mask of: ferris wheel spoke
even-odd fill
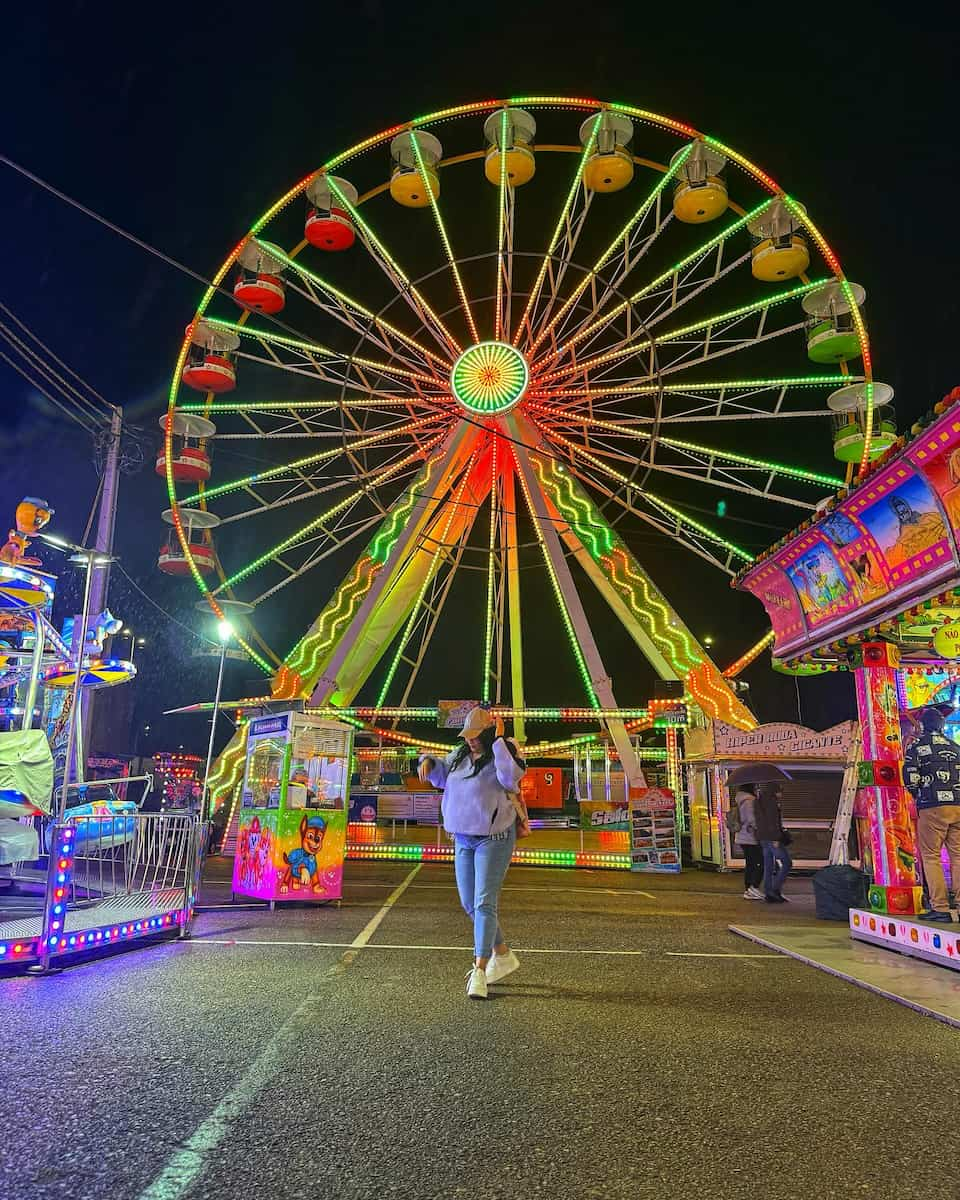
[[[659,334],[655,340],[658,350],[666,343],[676,342],[696,332],[705,335],[697,344],[708,347],[713,338],[721,337],[734,326],[753,316],[758,317],[758,332],[756,340],[763,336],[763,330],[770,312],[781,305],[798,298],[815,288],[822,287],[826,280],[818,279],[722,313],[712,315],[686,326]],[[618,361],[651,347],[655,342],[645,337],[635,345],[616,349],[584,360],[575,365],[557,369],[537,377],[536,384],[541,385]],[[802,323],[790,329],[802,327]]]
[[[431,363],[442,368],[441,373],[446,376],[447,358],[436,353],[344,292],[297,260],[279,252],[271,247],[270,252],[299,277],[302,286],[291,285],[302,296],[357,334],[372,338],[388,354],[399,354],[391,339],[401,343],[419,356],[424,370],[429,370]],[[382,335],[379,339],[372,333],[371,325]],[[363,317],[366,323],[359,322],[358,317]]]
[[[228,578],[224,586],[231,586],[255,573],[289,549],[329,522],[334,517],[349,508],[369,491],[369,485],[365,484],[299,530],[274,546]],[[390,479],[410,463],[423,461],[423,452],[419,450],[402,459],[389,468],[380,472],[377,478],[378,484]],[[443,433],[434,436],[427,444],[428,451],[433,449],[443,441]]]
[[[563,412],[584,408],[593,411],[610,407],[618,403],[617,397],[635,397],[661,394],[698,402],[698,408],[689,412],[701,414],[697,419],[707,420],[723,416],[728,408],[742,410],[742,419],[752,416],[787,417],[815,415],[823,417],[824,408],[801,412],[784,407],[790,389],[803,390],[825,387],[834,388],[861,381],[863,376],[838,374],[745,380],[700,381],[687,383],[667,383],[653,382],[646,378],[616,385],[554,389],[542,393],[545,402],[564,400]],[[746,401],[765,394],[771,394],[772,407],[747,406]],[[642,422],[654,419],[635,415],[632,411],[624,415],[624,420]],[[539,398],[541,394],[531,390],[531,396]]]
[[[657,508],[658,499],[647,492],[634,492],[626,494],[621,490],[614,490],[607,483],[576,465],[570,465],[570,471],[589,490],[604,496],[630,515],[638,518],[685,550],[696,555],[728,575],[734,575],[742,563],[753,560],[748,552],[711,531],[705,533],[706,527],[699,522],[685,522],[679,517]],[[649,502],[649,507],[640,507],[645,502]]]
[[[716,274],[722,264],[727,240],[742,231],[749,221],[755,220],[774,202],[772,198],[760,204],[688,254],[676,264],[650,281],[608,312],[574,332],[560,347],[560,355],[571,352],[583,342],[594,338],[612,322],[629,311],[643,299],[660,290],[667,296],[677,298],[692,279],[697,280],[699,268],[709,263],[711,255],[716,252],[711,272]]]
[[[254,484],[261,485],[265,482],[335,458],[343,454],[343,446],[337,446],[264,471],[255,472],[240,478],[193,493],[180,502],[185,506],[196,503],[202,498],[208,501],[216,497]],[[416,430],[431,428],[431,438],[436,436],[435,429],[439,425],[443,434],[449,425],[449,419],[443,414],[437,414],[411,422],[404,426],[391,427],[372,434],[358,437],[356,441],[349,442],[351,449],[355,451],[382,443],[400,435],[408,436]],[[352,435],[344,434],[345,439]]]
[[[530,404],[528,410],[539,415],[541,420],[553,422],[551,428],[556,430],[558,424],[573,424],[587,435],[597,433],[603,436],[648,443],[654,439],[658,447],[666,447],[701,463],[707,474],[733,464],[768,474],[767,489],[779,476],[825,487],[840,487],[844,482],[837,477],[749,456],[736,452],[691,442],[668,435],[658,434],[594,416],[574,416],[563,409],[548,405]]]
[[[333,176],[328,175],[326,179],[331,191],[337,198],[338,202],[349,214],[368,252],[430,333],[447,356],[460,354],[461,347],[436,313],[389,252],[385,245],[356,207],[344,193]]]
[[[678,467],[649,457],[641,461],[642,470],[675,476],[690,482],[703,483],[709,487],[741,493],[759,499],[774,501],[809,511],[815,508],[814,504],[789,496],[762,490],[752,485],[744,483],[731,476],[729,470],[716,468],[713,474],[708,475],[706,466],[699,464],[695,467]],[[593,468],[627,488],[640,491],[633,475],[628,475],[611,465],[608,459],[637,463],[637,459],[617,452],[612,453],[596,446],[590,449],[554,431],[543,429],[538,425],[554,446],[562,446],[574,458],[591,464]]]
[[[322,363],[353,364],[369,368],[380,374],[431,385],[436,383],[436,378],[421,371],[413,371],[390,364],[353,355],[347,355],[325,346],[274,332],[220,319],[206,318],[207,324],[217,329],[222,329],[240,336],[256,340],[266,348],[287,350],[313,363],[319,359]],[[345,374],[339,381],[348,382]]]
[[[494,340],[500,341],[507,337],[512,326],[511,304],[513,289],[513,251],[515,190],[509,183],[507,154],[501,153],[499,159],[497,263],[496,274],[495,323]],[[500,147],[506,146],[508,131],[508,111],[506,106],[501,113],[500,132]]]
[[[419,174],[428,198],[433,215],[471,336],[475,344],[480,341],[474,318],[449,237],[442,216],[438,200],[428,177],[416,130],[410,129],[410,141],[413,148]]]
[[[331,530],[328,543],[317,548],[302,565],[296,568],[288,568],[288,575],[276,584],[266,590],[250,602],[255,608],[291,584],[301,579],[311,570],[383,521],[383,515],[380,511],[371,516],[352,524],[344,523]]]
[[[587,289],[592,288],[591,311],[585,319],[589,320],[597,314],[672,219],[672,209],[664,217],[661,210],[662,194],[691,150],[691,145],[655,183],[648,194],[628,221],[613,239],[549,322],[543,322],[530,348],[534,353],[550,332],[560,326]],[[609,267],[608,279],[597,293],[598,273],[605,267]],[[654,213],[654,230],[643,236],[646,217]]]
[[[513,337],[513,346],[518,346],[523,336],[530,345],[534,336],[533,319],[545,280],[550,276],[550,296],[541,319],[548,317],[568,263],[571,259],[594,194],[583,186],[583,172],[596,143],[597,133],[603,114],[598,112],[593,122],[590,134],[584,147],[560,214]],[[559,247],[561,267],[558,274],[554,274],[553,265],[555,252]]]

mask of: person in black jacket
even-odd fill
[[[918,843],[931,910],[923,915],[933,920],[944,922],[950,921],[949,899],[941,858],[942,847],[946,846],[950,860],[952,881],[955,890],[960,888],[960,747],[944,734],[944,715],[936,707],[926,707],[921,714],[922,733],[907,750],[904,760],[904,779],[916,802],[917,812]]]
[[[782,887],[792,867],[792,859],[783,841],[783,829],[780,803],[782,788],[778,782],[762,783],[757,788],[755,806],[755,831],[762,850],[764,867],[763,886],[766,903],[785,903],[787,898],[782,895]]]

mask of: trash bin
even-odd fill
[[[856,907],[865,908],[867,903],[867,878],[863,873],[848,865],[836,865],[823,868],[813,875],[816,915],[820,919],[847,922],[850,908]]]

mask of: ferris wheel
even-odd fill
[[[547,575],[583,690],[569,701],[604,723],[626,763],[631,747],[570,565],[576,561],[659,676],[682,681],[684,694],[707,714],[747,727],[754,720],[619,529],[622,517],[730,576],[752,557],[744,543],[758,518],[787,529],[844,482],[823,419],[832,415],[848,476],[889,444],[889,388],[877,396],[887,417],[876,421],[863,288],[851,283],[805,209],[741,153],[681,122],[625,105],[579,98],[531,97],[461,105],[388,128],[338,155],[278,198],[227,257],[189,324],[174,370],[157,469],[167,480],[172,536],[160,557],[163,570],[192,576],[216,614],[232,601],[251,606],[238,640],[268,675],[273,696],[343,707],[372,687],[378,709],[409,706],[425,658],[457,572],[472,568],[487,610],[473,652],[478,696],[522,710],[530,688],[524,661],[523,570],[536,564]],[[343,583],[319,595],[313,621],[276,644],[294,588],[316,596],[323,565],[352,547]]]

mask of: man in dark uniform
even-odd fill
[[[918,844],[932,912],[925,914],[929,919],[944,922],[951,921],[947,888],[941,858],[942,847],[946,845],[950,861],[952,885],[956,891],[960,886],[960,747],[944,734],[944,715],[935,707],[924,708],[921,716],[922,732],[905,753],[904,779],[917,804]]]

